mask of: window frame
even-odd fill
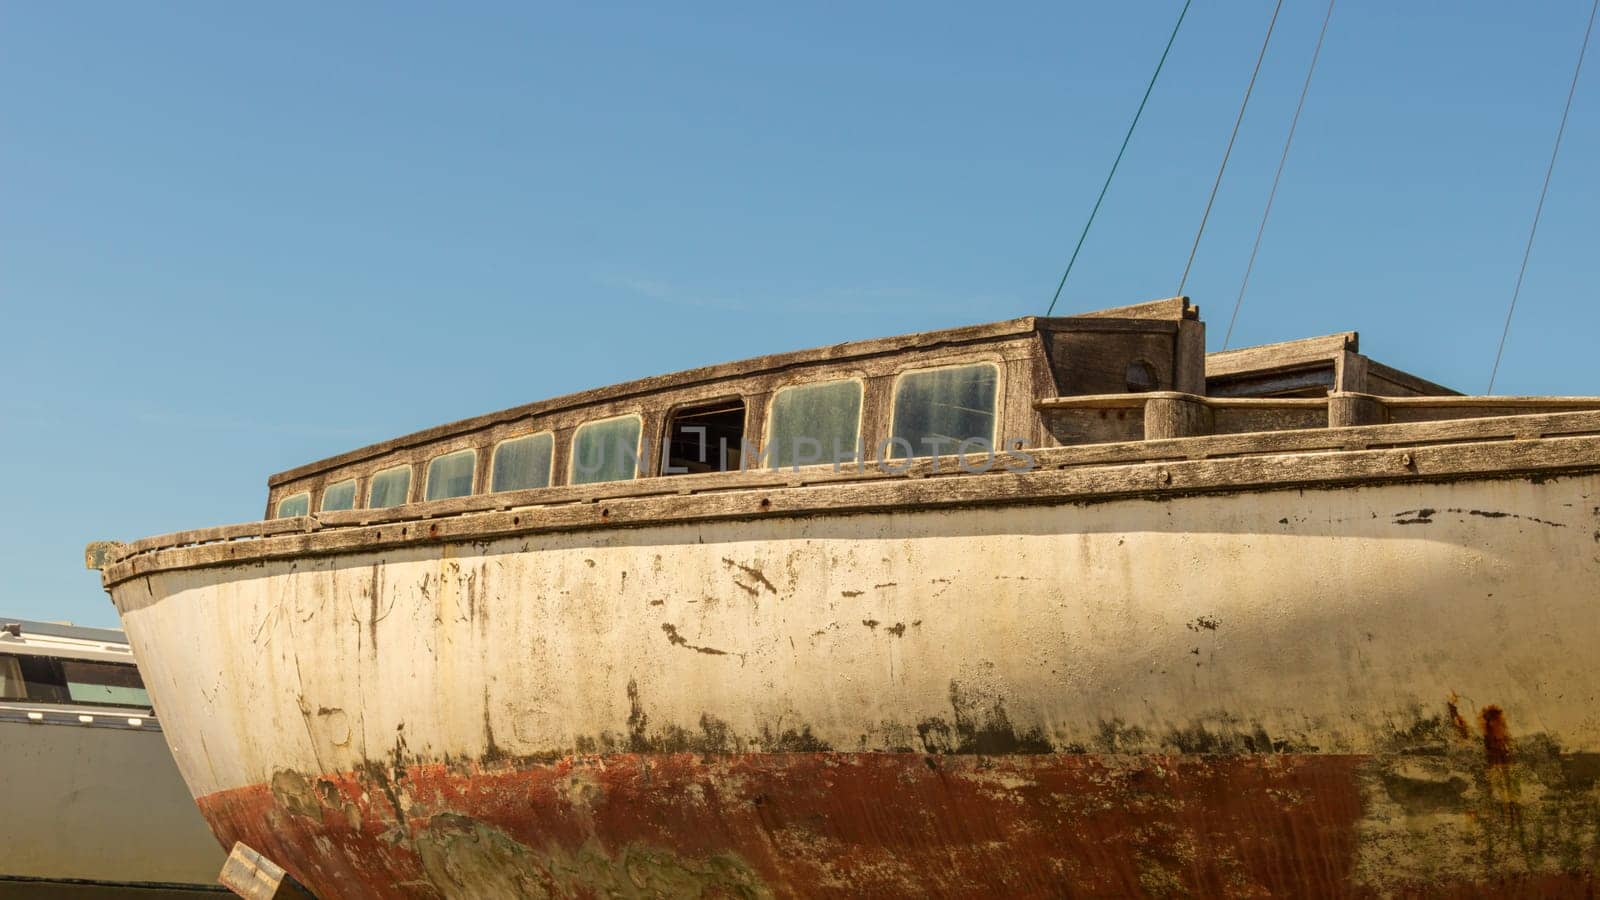
[[[991,453],[998,454],[1004,449],[999,446],[1005,395],[1005,361],[991,356],[983,356],[929,366],[909,366],[896,370],[891,382],[887,399],[887,430],[882,439],[874,450],[890,448],[896,435],[898,391],[905,376],[950,369],[965,368],[987,365],[995,371],[995,394],[992,431],[989,437]],[[892,457],[885,454],[884,460],[905,461],[934,458],[936,455],[918,456],[917,447],[913,446],[913,451],[910,457]],[[959,441],[956,448],[948,453],[939,453],[937,457],[961,455]]]
[[[742,393],[722,393],[703,398],[680,401],[667,408],[661,417],[658,429],[658,449],[650,463],[652,474],[635,476],[639,477],[664,477],[668,475],[666,470],[673,428],[679,415],[685,411],[692,411],[722,403],[741,403],[743,418],[740,437],[741,444],[730,449],[742,451],[750,428],[752,408],[750,396]],[[681,472],[674,472],[670,475],[688,474]],[[646,462],[641,458],[641,467]],[[643,454],[643,445],[639,450]]]
[[[580,486],[635,481],[648,477],[649,461],[644,457],[643,444],[645,437],[644,418],[641,412],[631,412],[582,422],[575,427],[568,443],[567,485]],[[635,472],[630,478],[601,481],[578,482],[574,480],[577,467],[577,441],[584,428],[630,418],[638,422],[638,435],[635,446]]]
[[[306,511],[298,516],[311,515],[311,493],[309,489],[304,489],[280,498],[274,505],[274,519],[297,517],[285,515],[282,511],[284,504],[297,498],[304,497],[306,506]]]
[[[772,391],[765,406],[762,433],[762,440],[758,462],[765,459],[771,447],[773,415],[774,406],[779,394],[788,389],[820,386],[849,382],[855,383],[859,392],[856,423],[857,451],[863,458],[873,449],[864,434],[867,403],[867,382],[864,376],[858,374],[839,377],[786,383]],[[806,464],[809,465],[833,465],[829,461]]]
[[[480,447],[468,446],[438,453],[428,459],[424,471],[423,489],[420,502],[435,502],[462,497],[468,497],[476,495],[478,471],[477,464]],[[466,494],[456,495],[449,497],[429,498],[429,492],[433,477],[433,467],[435,463],[448,457],[471,453],[473,461],[469,483],[469,488]]]
[[[483,494],[506,493],[524,490],[539,490],[554,486],[556,474],[555,466],[557,451],[555,430],[548,428],[536,431],[513,435],[502,439],[492,444],[489,449],[489,462],[484,483]],[[544,488],[514,488],[503,491],[495,491],[494,484],[496,457],[501,446],[512,441],[536,438],[547,434],[550,438],[550,451]]]
[[[342,512],[359,508],[356,503],[362,499],[361,482],[359,477],[352,475],[323,485],[318,496],[318,513],[327,512]],[[344,484],[348,482],[352,484],[351,506],[346,510],[331,510],[326,507],[326,500],[329,490]]]
[[[364,509],[392,508],[407,505],[412,502],[411,498],[415,484],[414,471],[414,463],[405,462],[374,471],[367,476],[367,486]],[[372,491],[380,475],[402,469],[408,470],[405,498],[400,503],[382,507],[373,507],[372,502]]]

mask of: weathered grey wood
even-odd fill
[[[1327,423],[1329,427],[1339,427],[1378,424],[1388,421],[1387,407],[1382,399],[1368,395],[1351,393],[1330,396],[1327,405]]]
[[[113,559],[121,555],[125,549],[125,543],[114,541],[94,541],[86,544],[84,556],[86,569],[95,570],[101,570],[106,566],[108,559]]]
[[[236,841],[217,880],[225,887],[247,900],[315,900],[314,895],[278,865],[242,842]]]
[[[1600,398],[1576,397],[1499,397],[1423,396],[1389,397],[1347,392],[1320,398],[1210,398],[1171,392],[1046,398],[1035,403],[1059,437],[1079,438],[1078,443],[1127,438],[1093,426],[1095,415],[1103,417],[1106,410],[1129,410],[1144,406],[1146,439],[1184,436],[1202,431],[1172,432],[1173,427],[1202,428],[1214,434],[1281,431],[1313,428],[1325,423],[1328,427],[1512,416],[1526,413],[1600,409]],[[1210,410],[1209,417],[1191,411],[1185,420],[1172,419],[1178,410],[1197,406]],[[1152,416],[1164,419],[1151,428]]]
[[[1187,295],[1077,314],[1073,318],[1161,319],[1165,320],[1194,319],[1198,317],[1198,307],[1192,306]]]
[[[1392,396],[1426,396],[1457,395],[1459,392],[1416,375],[1393,368],[1366,356],[1366,383],[1362,389],[1370,393]]]
[[[1166,396],[1151,397],[1144,405],[1144,439],[1151,440],[1185,437],[1212,433],[1213,428],[1212,410],[1201,398],[1190,395]]]
[[[1334,368],[1333,391],[1338,392],[1363,392],[1367,390],[1368,360],[1365,356],[1348,349],[1333,355]]]
[[[1196,318],[1181,321],[1176,341],[1174,390],[1196,394],[1206,394],[1206,377],[1207,355],[1205,350],[1206,326]]]
[[[1359,336],[1355,331],[1211,353],[1207,358],[1207,378],[1214,378],[1305,366],[1312,363],[1331,362],[1339,353],[1359,351]]]

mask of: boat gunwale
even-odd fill
[[[518,535],[740,519],[855,514],[898,509],[945,509],[967,506],[1093,503],[1133,498],[1456,479],[1467,477],[1497,478],[1600,470],[1600,411],[1586,411],[1199,436],[1026,450],[1035,465],[1026,471],[1008,470],[998,454],[987,471],[969,471],[990,458],[983,454],[923,458],[902,469],[809,467],[798,470],[707,474],[536,489],[221,526],[150,537],[121,546],[109,554],[101,575],[105,588],[157,572],[231,565],[267,560],[364,552],[410,545],[495,539]]]

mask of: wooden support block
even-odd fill
[[[1380,398],[1364,394],[1346,393],[1335,393],[1328,398],[1328,424],[1330,428],[1383,424],[1389,421],[1388,409]]]
[[[1148,399],[1145,404],[1144,421],[1144,439],[1148,441],[1210,434],[1212,430],[1213,421],[1212,411],[1203,398],[1159,396]]]
[[[247,900],[315,900],[314,895],[279,866],[242,842],[236,842],[226,861],[218,879],[221,884]]]

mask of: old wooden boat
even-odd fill
[[[139,898],[145,900],[216,895],[216,875],[224,857],[180,778],[121,631],[0,617],[0,896],[20,900],[54,898]]]
[[[1198,311],[1182,298],[1074,317],[1031,318],[785,354],[622,384],[440,426],[272,476],[265,520],[102,547],[104,576],[176,746],[180,771],[220,839],[245,841],[325,897],[880,896],[1588,894],[1600,849],[1600,725],[1593,648],[1600,645],[1600,399],[1465,397],[1366,357],[1351,333],[1206,356]]]

